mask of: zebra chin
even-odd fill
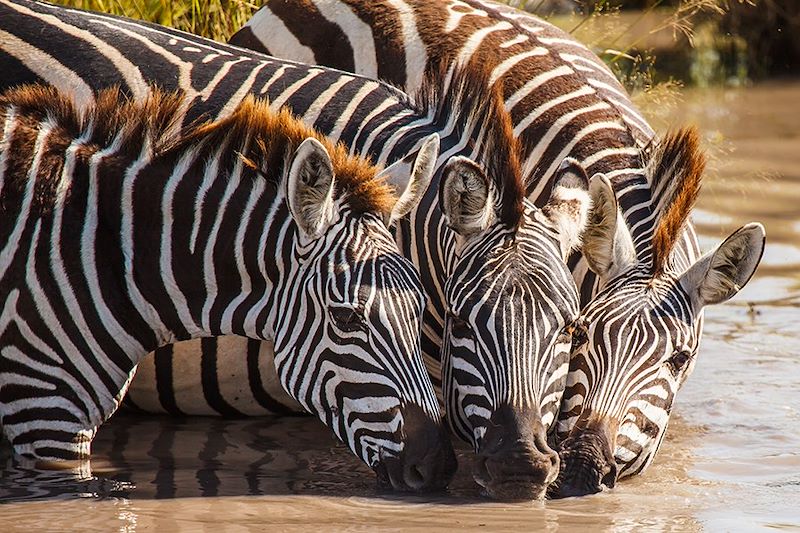
[[[480,442],[473,470],[473,476],[476,482],[483,487],[488,496],[495,499],[509,501],[544,499],[549,484],[555,480],[559,472],[559,456],[547,443],[546,431],[536,409],[518,410],[506,404],[495,410],[489,422],[489,427]]]
[[[441,422],[433,419],[415,404],[407,404],[401,408],[403,423],[403,448],[399,455],[391,454],[381,454],[380,460],[372,467],[376,474],[379,488],[405,492],[432,492],[444,490],[453,478],[457,468],[457,461],[448,432]]]

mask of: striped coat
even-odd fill
[[[456,468],[452,448],[441,426],[437,401],[420,355],[419,328],[424,293],[414,268],[399,252],[386,227],[386,219],[414,206],[398,200],[376,176],[377,169],[316,134],[285,111],[276,113],[249,97],[225,120],[180,127],[184,99],[155,90],[141,102],[130,101],[113,88],[99,92],[93,105],[82,106],[50,87],[22,86],[0,95],[0,202],[7,217],[0,229],[0,295],[4,303],[0,321],[0,424],[17,455],[36,460],[87,460],[95,430],[115,411],[139,361],[153,348],[183,339],[235,333],[274,342],[276,370],[286,390],[309,411],[316,414],[385,482],[401,490],[443,488]],[[410,181],[430,179],[430,165],[422,176],[412,175]],[[409,468],[416,472],[413,480],[403,473]]]
[[[568,496],[596,491],[620,478],[640,472],[651,462],[663,438],[675,394],[693,367],[702,331],[702,306],[730,298],[752,274],[763,250],[763,228],[752,224],[735,233],[715,253],[701,259],[696,237],[687,220],[704,167],[695,134],[686,130],[659,141],[608,68],[586,47],[542,19],[490,0],[270,0],[230,42],[292,59],[318,63],[387,80],[409,90],[442,65],[466,64],[468,68],[490,69],[488,83],[501,89],[523,152],[522,170],[531,199],[540,203],[548,191],[552,172],[566,156],[574,158],[596,184],[610,184],[615,195],[595,204],[581,255],[575,254],[570,261],[584,307],[581,327],[577,331],[562,412],[557,428],[562,450],[562,474],[550,492]],[[742,258],[741,270],[706,279],[730,288],[691,302],[703,279],[686,277],[726,256],[727,252]],[[630,340],[632,323],[639,332]],[[671,317],[653,321],[652,315]]]
[[[185,89],[189,101],[185,121],[204,113],[223,118],[249,92],[270,96],[273,108],[284,104],[322,132],[346,142],[352,152],[368,153],[380,164],[392,162],[409,169],[414,162],[400,158],[423,147],[433,133],[441,137],[441,155],[435,162],[434,183],[408,220],[401,220],[397,238],[405,255],[419,267],[428,302],[423,321],[423,349],[432,379],[441,376],[439,347],[443,347],[446,378],[442,383],[453,429],[472,442],[481,457],[478,478],[491,494],[503,497],[540,497],[558,470],[558,457],[547,444],[547,433],[555,419],[566,376],[567,355],[578,310],[578,294],[564,261],[577,241],[589,205],[588,180],[571,165],[553,171],[555,185],[540,210],[525,198],[516,141],[497,92],[488,88],[482,77],[459,69],[432,80],[414,100],[388,86],[353,75],[261,56],[151,25],[21,0],[0,2],[0,29],[4,44],[0,64],[15,74],[0,83],[43,78],[90,102],[96,89],[114,83],[135,95],[146,91],[146,81]],[[480,278],[479,292],[459,290]],[[329,423],[338,419],[333,411]]]

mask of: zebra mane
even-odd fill
[[[652,199],[652,209],[656,223],[653,238],[653,255],[652,272],[654,277],[664,273],[669,255],[680,237],[693,207],[697,200],[706,163],[705,153],[700,149],[699,135],[695,127],[687,127],[669,133],[658,143],[645,149],[649,153],[645,156],[647,173],[651,183]]]
[[[378,169],[367,159],[350,155],[348,149],[341,143],[335,143],[298,119],[284,106],[278,111],[271,111],[268,100],[248,95],[228,117],[212,122],[202,123],[195,127],[181,139],[179,146],[201,143],[211,148],[226,142],[237,149],[231,152],[241,158],[248,167],[261,174],[278,178],[283,175],[288,158],[305,139],[312,137],[319,141],[330,155],[335,175],[335,197],[345,196],[349,206],[358,213],[375,212],[389,214],[396,200],[392,187],[384,180],[376,179]],[[279,167],[282,172],[274,172]]]
[[[102,149],[116,143],[120,154],[138,154],[146,143],[155,154],[174,141],[180,130],[182,97],[179,93],[167,93],[155,90],[144,102],[136,102],[124,95],[118,87],[106,89],[97,94],[94,102],[87,106],[78,106],[71,96],[43,83],[17,86],[0,94],[0,110],[7,115],[12,109],[15,114],[24,116],[32,123],[48,122],[53,128],[53,133],[67,140],[81,138],[85,140],[84,145]]]
[[[505,108],[501,85],[490,83],[490,70],[473,63],[449,67],[444,63],[427,70],[421,87],[412,98],[413,105],[423,113],[428,114],[443,131],[448,124],[454,124],[454,133],[462,138],[466,134],[470,135],[469,146],[478,148],[477,162],[481,164],[500,195],[500,221],[511,228],[519,225],[524,210],[525,187],[520,163],[521,148],[514,134],[512,120]]]
[[[266,100],[248,96],[237,107],[231,115],[216,121],[198,120],[186,126],[180,126],[188,103],[181,92],[166,92],[153,86],[147,99],[136,101],[116,87],[99,91],[93,104],[79,108],[71,96],[49,86],[34,84],[11,89],[0,95],[0,116],[11,109],[37,123],[49,122],[66,145],[79,138],[87,139],[82,145],[98,150],[115,145],[117,156],[138,158],[144,147],[148,148],[148,158],[167,158],[196,145],[201,157],[224,146],[228,150],[222,163],[229,164],[238,157],[255,173],[276,181],[281,179],[288,157],[306,138],[313,137],[323,144],[331,158],[336,178],[337,195],[346,196],[347,203],[357,212],[390,212],[394,202],[392,187],[375,178],[378,169],[367,160],[351,156],[343,145],[335,144],[294,117],[289,110],[271,111]],[[54,181],[59,172],[50,172]],[[34,127],[30,134],[36,136]]]

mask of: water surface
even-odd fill
[[[429,497],[401,496],[377,492],[373,474],[313,420],[306,418],[237,420],[116,417],[101,429],[93,447],[92,471],[97,478],[78,481],[59,473],[38,478],[19,466],[7,466],[0,474],[0,531],[83,530],[123,531],[284,530],[343,529],[368,532],[376,528],[409,530],[514,528],[575,531],[709,531],[800,530],[800,297],[800,82],[767,84],[740,90],[687,92],[671,120],[696,122],[720,155],[708,174],[695,218],[706,250],[741,224],[757,219],[767,227],[768,245],[758,276],[731,303],[708,309],[705,335],[696,369],[677,399],[666,440],[655,462],[644,475],[619,483],[615,489],[589,497],[519,504],[495,503],[482,498],[469,476],[469,453],[460,451],[460,472],[448,494]]]

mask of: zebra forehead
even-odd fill
[[[587,321],[605,324],[617,323],[620,328],[633,324],[643,325],[655,331],[687,331],[694,328],[694,318],[688,297],[672,275],[653,280],[648,277],[633,280],[626,279],[624,283],[608,287],[590,303],[584,313]]]
[[[334,264],[334,273],[338,276],[343,276],[353,288],[358,289],[365,284],[375,288],[386,289],[402,289],[422,295],[423,291],[419,276],[412,263],[395,250],[386,250],[381,247],[371,246],[360,254],[350,251],[346,254],[347,260]]]
[[[499,209],[500,221],[508,227],[516,227],[522,219],[524,208],[525,188],[521,165],[521,147],[514,134],[511,116],[505,109],[502,88],[497,84],[491,83],[491,72],[485,64],[474,61],[450,66],[445,60],[427,69],[421,86],[409,103],[419,109],[421,113],[434,116],[434,122],[445,131],[447,125],[454,123],[457,134],[469,136],[468,148],[479,155],[477,162],[481,164],[500,195]]]

